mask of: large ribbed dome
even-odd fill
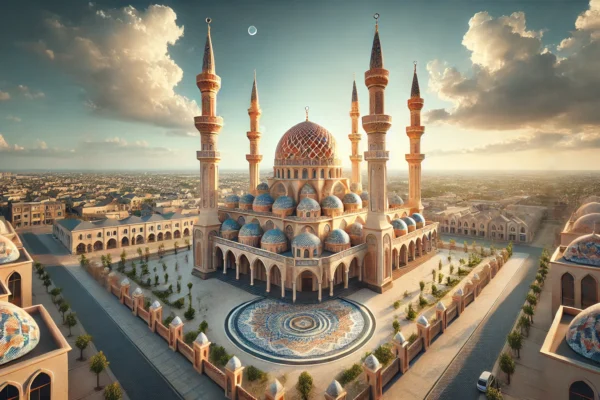
[[[337,158],[336,141],[330,132],[323,127],[311,121],[304,121],[292,127],[283,135],[278,144],[275,156],[275,165],[303,165],[303,161],[317,161],[317,165],[332,165]]]
[[[574,351],[583,356],[600,363],[600,303],[597,303],[580,312],[571,322],[566,333],[566,342]]]
[[[575,217],[578,218],[585,215],[593,213],[600,213],[600,203],[598,202],[591,202],[581,206],[575,213]]]
[[[595,229],[600,229],[600,213],[591,213],[582,216],[577,219],[571,228],[570,232],[585,234],[594,232]]]

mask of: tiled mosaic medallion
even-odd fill
[[[375,326],[374,319],[369,310],[360,304],[341,299],[334,300],[319,304],[305,305],[292,305],[271,299],[259,299],[242,304],[231,312],[225,322],[225,327],[229,338],[240,348],[256,356],[269,361],[287,364],[313,364],[335,360],[356,351],[372,336]]]

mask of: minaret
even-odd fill
[[[197,85],[201,93],[202,115],[194,118],[195,126],[200,133],[201,143],[201,150],[197,152],[197,158],[200,162],[200,194],[201,200],[198,221],[194,228],[194,272],[205,279],[208,273],[213,272],[216,267],[213,263],[213,249],[209,247],[212,243],[212,237],[218,233],[220,225],[218,217],[218,164],[220,160],[220,154],[217,150],[217,139],[223,125],[223,118],[216,115],[216,97],[221,85],[221,78],[215,73],[215,64],[210,32],[210,25],[211,19],[207,17],[208,31],[203,58],[202,72],[196,77]]]
[[[262,156],[259,152],[259,146],[261,135],[259,131],[259,124],[261,113],[259,102],[256,79],[256,71],[255,73],[251,96],[251,103],[248,112],[250,119],[250,131],[246,133],[250,143],[250,154],[246,154],[246,158],[249,163],[249,167],[250,183],[249,192],[256,196],[257,192],[256,188],[259,183],[259,165],[262,160]]]
[[[356,81],[354,79],[353,86],[351,104],[351,109],[349,114],[351,118],[351,133],[348,137],[352,144],[352,154],[349,156],[352,163],[351,190],[355,193],[360,194],[362,191],[362,186],[360,166],[361,165],[362,157],[359,153],[358,147],[361,139],[361,135],[359,131],[358,119],[360,115],[356,85]]]
[[[369,207],[364,228],[365,239],[368,245],[368,253],[365,259],[365,272],[362,279],[373,289],[381,292],[390,287],[392,282],[391,263],[391,241],[394,237],[392,227],[385,216],[388,208],[387,187],[387,162],[389,158],[389,153],[386,149],[386,133],[390,129],[392,120],[391,116],[385,114],[384,103],[384,94],[389,78],[389,71],[383,68],[383,56],[379,37],[378,26],[379,14],[375,14],[376,26],[370,61],[370,69],[365,72],[365,83],[369,91],[369,114],[362,117],[363,128],[368,137],[368,150],[364,152],[364,157],[368,164],[369,200]]]
[[[425,102],[420,96],[420,92],[416,69],[417,65],[415,61],[411,91],[411,95],[408,101],[408,107],[410,111],[410,125],[405,128],[410,141],[410,154],[404,155],[409,166],[409,193],[408,206],[411,207],[411,212],[422,212],[423,208],[421,200],[421,163],[426,156],[420,152],[420,141],[425,129],[421,124],[421,111]]]

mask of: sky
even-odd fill
[[[349,168],[350,103],[353,77],[356,77],[362,115],[368,113],[368,93],[364,83],[374,32],[373,13],[380,13],[379,28],[385,68],[391,72],[386,92],[386,113],[394,118],[386,139],[391,156],[387,169],[406,170],[408,108],[413,64],[415,60],[424,102],[423,119],[426,130],[422,138],[423,170],[600,170],[600,0],[481,0],[377,1],[344,0],[164,1],[157,4],[140,1],[23,0],[3,2],[0,22],[0,170],[120,170],[178,170],[199,168],[194,152],[200,148],[199,135],[193,125],[193,117],[200,114],[195,75],[200,73],[207,29],[205,18],[212,18],[211,28],[217,74],[223,79],[216,110],[226,121],[219,138],[222,170],[247,168],[249,118],[247,112],[255,69],[262,112],[260,152],[265,156],[260,169],[271,168],[277,141],[291,127],[304,119],[304,106],[310,106],[310,119],[328,129],[336,137],[341,160]],[[361,152],[366,149],[367,138],[362,130]],[[257,35],[247,33],[250,26],[257,27]]]

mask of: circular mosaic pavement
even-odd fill
[[[303,305],[293,305],[270,299],[258,299],[243,304],[232,310],[225,321],[225,329],[229,338],[241,349],[268,361],[286,364],[316,364],[334,360],[354,352],[368,341],[372,335],[375,327],[374,318],[367,308],[350,300],[338,299],[319,304]]]

